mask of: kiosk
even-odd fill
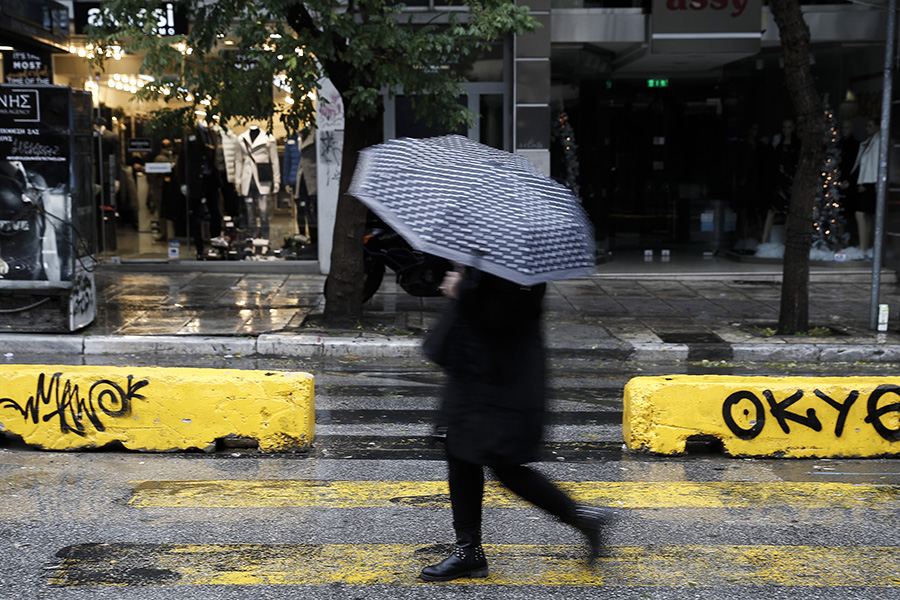
[[[94,278],[96,235],[96,208],[92,172],[92,146],[93,140],[92,101],[90,93],[59,86],[0,85],[0,332],[72,332],[91,323],[96,315],[96,290]]]

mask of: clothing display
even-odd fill
[[[297,220],[299,231],[307,237],[309,241],[317,237],[317,215],[318,211],[317,178],[316,133],[313,128],[303,136],[298,148],[298,163],[294,181],[295,197],[297,208]]]
[[[219,178],[215,166],[216,148],[218,144],[218,137],[205,121],[196,122],[193,130],[188,133],[182,145],[179,160],[179,168],[181,180],[188,202],[189,220],[188,225],[190,238],[199,259],[203,256],[205,243],[210,237],[220,235],[222,224],[219,193]]]
[[[236,218],[241,214],[241,201],[236,188],[236,159],[238,142],[237,135],[231,130],[217,125],[212,128],[218,133],[219,143],[216,158],[216,167],[219,173],[222,184],[223,208],[224,214]]]
[[[306,195],[313,197],[317,196],[317,168],[316,145],[316,130],[311,130],[303,137],[299,147],[299,159],[298,170],[296,174],[296,181],[297,189],[305,191]],[[297,194],[303,195],[302,191]]]
[[[300,150],[301,136],[298,134],[290,136],[285,140],[283,157],[282,172],[287,185],[291,185],[295,182],[297,177],[300,159]]]
[[[794,177],[799,162],[800,144],[799,138],[794,135],[782,137],[774,147],[772,154],[774,173],[774,187],[773,194],[770,199],[770,208],[779,212],[786,212],[790,200]]]
[[[242,196],[247,197],[253,195],[254,189],[257,194],[265,195],[277,193],[280,189],[281,179],[276,141],[274,137],[252,125],[248,130],[238,136],[238,144],[235,156],[235,184]]]
[[[236,185],[243,199],[243,227],[249,233],[256,232],[256,237],[269,238],[268,196],[279,192],[281,179],[276,141],[274,137],[255,126],[251,127],[239,136],[235,163]]]
[[[881,130],[875,130],[867,139],[860,144],[858,152],[852,173],[858,186],[854,209],[859,212],[874,214],[876,209],[878,172],[879,168],[879,157],[881,141]],[[871,125],[873,129],[877,125]]]
[[[873,184],[877,183],[878,179],[879,154],[881,141],[881,131],[878,130],[861,143],[854,167],[854,171],[858,171],[856,182],[859,184]]]
[[[171,166],[170,171],[163,173],[154,173],[149,176],[150,190],[150,195],[157,208],[160,220],[159,227],[159,241],[165,240],[168,235],[168,228],[167,221],[172,221],[174,225],[174,232],[177,233],[184,230],[186,214],[185,200],[180,190],[178,156],[173,150],[173,143],[169,140],[163,140],[161,149],[152,162],[168,162]]]

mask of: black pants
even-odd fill
[[[460,460],[448,455],[449,483],[453,517],[453,526],[456,531],[476,532],[481,530],[482,501],[484,486],[484,466]],[[574,501],[541,474],[522,464],[504,467],[491,467],[497,478],[510,490],[527,501],[561,519],[571,515],[576,505]]]

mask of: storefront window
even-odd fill
[[[769,208],[783,209],[784,201],[775,197],[774,186],[777,168],[772,158],[774,149],[785,136],[783,122],[793,116],[793,107],[785,84],[780,52],[775,47],[724,65],[715,77],[673,72],[644,77],[617,74],[605,61],[595,61],[594,68],[585,68],[592,54],[555,51],[551,61],[554,84],[553,119],[565,114],[578,150],[567,153],[557,134],[551,145],[552,174],[562,176],[574,168],[578,173],[583,203],[594,221],[601,247],[622,251],[674,247],[697,254],[721,249],[732,252],[752,252],[754,244],[777,239],[784,221],[783,210],[767,228],[766,221]],[[859,142],[864,139],[867,116],[880,113],[881,95],[880,67],[884,48],[875,43],[812,47],[812,69],[818,90],[840,124],[847,124]],[[857,239],[856,224],[851,217],[844,224],[852,245]]]

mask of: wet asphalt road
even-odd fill
[[[428,438],[442,375],[419,360],[353,359],[298,361],[210,357],[197,359],[121,356],[96,358],[97,364],[305,370],[316,375],[317,442],[306,455],[259,455],[253,449],[221,446],[216,453],[146,454],[109,449],[77,453],[39,452],[6,439],[0,453],[0,598],[152,600],[326,598],[648,598],[661,599],[900,598],[900,576],[896,575],[900,498],[900,464],[897,459],[843,460],[738,459],[722,456],[712,448],[697,445],[684,457],[657,457],[623,450],[621,429],[622,389],[632,376],[683,373],[778,375],[893,375],[899,365],[737,365],[721,363],[640,364],[569,359],[554,361],[550,413],[545,455],[536,467],[551,477],[618,509],[619,519],[609,532],[609,550],[593,573],[579,567],[580,539],[570,530],[530,507],[494,497],[486,502],[484,535],[493,574],[486,581],[427,584],[415,580],[418,568],[440,558],[451,538],[449,506],[439,487],[445,476],[440,449]],[[55,364],[81,364],[85,357],[59,357]],[[29,364],[29,356],[7,359]]]

